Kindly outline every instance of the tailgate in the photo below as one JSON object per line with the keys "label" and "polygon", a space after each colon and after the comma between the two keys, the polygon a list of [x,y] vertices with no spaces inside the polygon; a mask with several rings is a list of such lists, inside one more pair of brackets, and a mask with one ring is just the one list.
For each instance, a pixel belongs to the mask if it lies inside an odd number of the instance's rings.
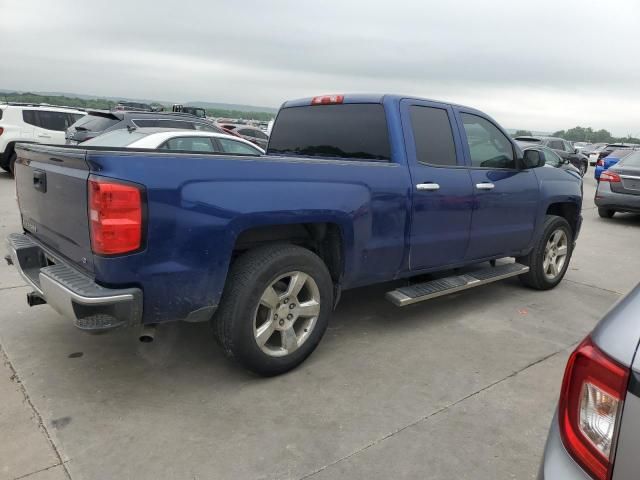
{"label": "tailgate", "polygon": [[86,150],[64,147],[57,147],[41,145],[23,144],[16,147],[17,157],[15,169],[17,195],[24,229],[46,246],[87,270],[93,271],[93,256],[91,247],[87,209],[87,181],[89,174],[89,168],[85,160]]}

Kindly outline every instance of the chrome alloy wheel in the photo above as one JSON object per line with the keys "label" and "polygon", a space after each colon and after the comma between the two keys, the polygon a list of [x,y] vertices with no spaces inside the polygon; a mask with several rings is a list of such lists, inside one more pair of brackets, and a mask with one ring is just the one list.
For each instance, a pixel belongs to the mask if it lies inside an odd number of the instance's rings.
{"label": "chrome alloy wheel", "polygon": [[545,248],[543,263],[543,271],[546,278],[551,281],[555,280],[562,271],[566,261],[567,261],[568,249],[568,239],[565,231],[561,229],[558,229],[550,236]]}
{"label": "chrome alloy wheel", "polygon": [[293,271],[280,276],[265,289],[255,313],[254,324],[254,336],[257,344],[264,353],[276,357],[286,356],[296,351],[310,336],[316,324],[320,310],[320,295],[318,286],[312,277],[300,271]]}

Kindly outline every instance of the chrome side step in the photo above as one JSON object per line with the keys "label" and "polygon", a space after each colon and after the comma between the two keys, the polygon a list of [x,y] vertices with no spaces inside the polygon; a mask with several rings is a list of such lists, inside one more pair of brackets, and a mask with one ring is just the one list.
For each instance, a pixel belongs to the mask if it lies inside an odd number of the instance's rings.
{"label": "chrome side step", "polygon": [[530,267],[517,263],[511,263],[494,267],[490,267],[460,275],[447,277],[400,288],[386,293],[386,298],[394,304],[401,307],[423,301],[483,285],[511,277],[520,275],[528,272]]}

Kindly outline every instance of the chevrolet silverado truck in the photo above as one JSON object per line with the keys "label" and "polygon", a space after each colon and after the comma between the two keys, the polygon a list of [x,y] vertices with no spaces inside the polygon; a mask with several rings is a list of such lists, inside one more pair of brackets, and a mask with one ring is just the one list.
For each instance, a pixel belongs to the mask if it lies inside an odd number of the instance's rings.
{"label": "chevrolet silverado truck", "polygon": [[[134,324],[146,332],[167,321],[209,321],[224,352],[246,368],[261,375],[277,375],[298,366],[316,348],[327,327],[329,318],[343,290],[394,280],[397,286],[386,297],[399,307],[517,275],[527,287],[543,290],[557,286],[566,272],[581,225],[582,184],[579,174],[546,166],[535,150],[525,155],[494,120],[478,110],[458,105],[394,95],[332,95],[285,102],[277,115],[266,155],[238,155],[121,148],[117,143],[99,146],[18,145],[15,172],[23,232],[8,236],[8,261],[16,266],[33,290],[27,297],[30,305],[47,303],[82,330],[97,332]],[[122,136],[136,135],[136,129],[122,130]]]}

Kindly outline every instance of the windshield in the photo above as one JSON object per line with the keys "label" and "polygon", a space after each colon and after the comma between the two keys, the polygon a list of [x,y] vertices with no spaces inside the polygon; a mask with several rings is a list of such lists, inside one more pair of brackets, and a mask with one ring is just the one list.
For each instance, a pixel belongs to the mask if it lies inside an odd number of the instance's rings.
{"label": "windshield", "polygon": [[390,160],[390,150],[386,118],[383,105],[377,104],[339,104],[337,105],[320,105],[286,108],[281,110],[277,117],[269,144],[268,153],[275,154],[287,154],[347,159]]}

